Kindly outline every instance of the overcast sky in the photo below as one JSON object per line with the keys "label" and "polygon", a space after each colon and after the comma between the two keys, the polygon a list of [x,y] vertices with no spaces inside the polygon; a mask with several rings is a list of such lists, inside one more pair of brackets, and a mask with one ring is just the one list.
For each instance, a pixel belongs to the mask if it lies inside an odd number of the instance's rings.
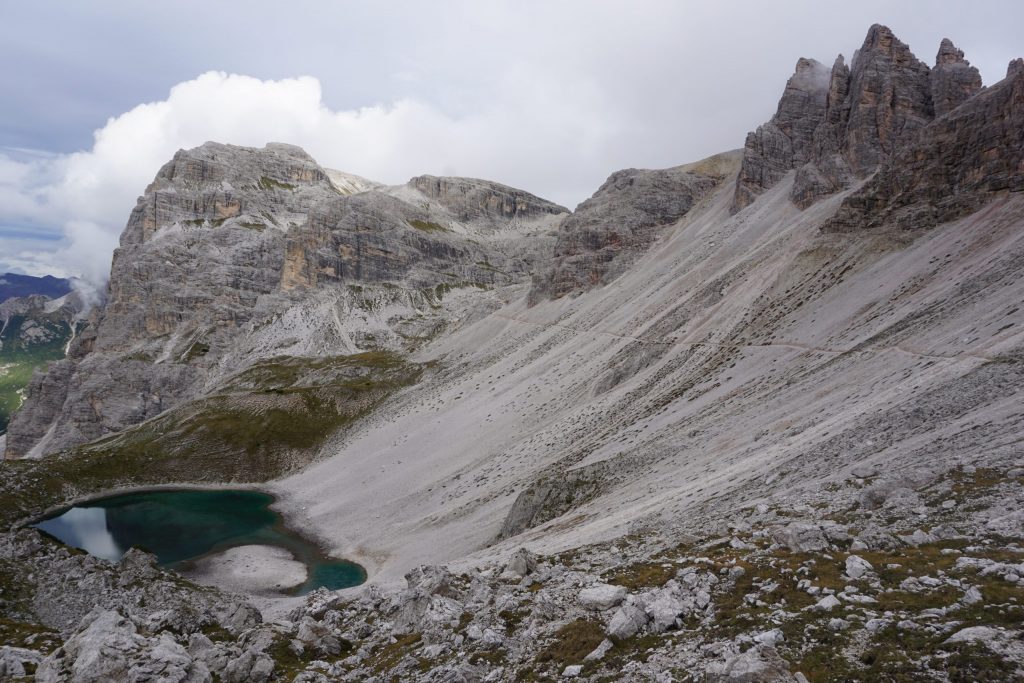
{"label": "overcast sky", "polygon": [[0,2],[0,271],[83,275],[100,283],[109,269],[110,253],[137,197],[173,151],[209,140],[259,146],[271,140],[300,144],[324,165],[393,184],[422,173],[478,176],[517,186],[572,207],[590,195],[611,172],[624,167],[666,167],[742,146],[745,133],[770,117],[797,59],[806,55],[830,65],[839,52],[850,57],[873,22],[885,23],[930,66],[942,37],[951,37],[990,84],[1004,77],[1009,59],[1024,55],[1024,2],[737,2],[627,1],[320,2],[71,0],[64,2]]}

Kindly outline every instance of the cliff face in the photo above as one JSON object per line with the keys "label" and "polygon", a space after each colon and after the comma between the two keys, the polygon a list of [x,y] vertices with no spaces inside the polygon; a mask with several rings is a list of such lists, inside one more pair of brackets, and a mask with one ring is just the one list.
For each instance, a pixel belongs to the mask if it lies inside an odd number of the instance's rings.
{"label": "cliff face", "polygon": [[389,188],[322,168],[300,148],[279,144],[253,149],[211,143],[179,153],[161,169],[133,210],[113,258],[107,303],[93,313],[89,326],[71,348],[70,358],[30,384],[27,403],[12,421],[7,443],[8,458],[49,452],[85,442],[149,418],[202,393],[223,378],[257,360],[277,354],[355,353],[366,348],[401,348],[404,333],[416,335],[445,324],[443,309],[424,329],[420,309],[439,310],[444,293],[462,288],[494,289],[528,279],[535,256],[552,241],[545,235],[567,210],[516,189],[473,179],[420,177],[405,186]]}
{"label": "cliff face", "polygon": [[827,231],[859,230],[891,223],[907,229],[930,227],[961,217],[977,210],[999,193],[1024,192],[1024,70],[1014,70],[1012,66],[1006,78],[929,124],[911,144],[907,144],[877,170],[874,176],[844,200],[839,210],[825,225]]}
{"label": "cliff face", "polygon": [[[942,40],[933,69],[921,62],[886,26],[872,25],[861,48],[856,51],[849,67],[840,55],[826,79],[819,68],[815,70],[813,98],[793,86],[793,81],[808,80],[811,60],[801,60],[781,99],[779,111],[772,121],[748,136],[743,167],[736,189],[733,211],[743,209],[757,194],[777,183],[787,171],[797,170],[790,198],[803,209],[819,198],[845,188],[868,175],[914,142],[926,124],[953,111],[981,89],[981,77],[949,39]],[[800,144],[780,144],[778,120],[786,121],[790,129],[800,131]],[[794,93],[801,95],[795,101],[804,103],[803,107],[794,105]],[[804,149],[801,155],[791,150]]]}
{"label": "cliff face", "polygon": [[815,130],[824,115],[830,82],[828,69],[815,60],[801,58],[797,64],[795,73],[788,81],[776,113],[770,121],[747,135],[733,205],[735,210],[741,209],[753,202],[759,194],[779,181],[785,173],[806,163],[810,158]]}

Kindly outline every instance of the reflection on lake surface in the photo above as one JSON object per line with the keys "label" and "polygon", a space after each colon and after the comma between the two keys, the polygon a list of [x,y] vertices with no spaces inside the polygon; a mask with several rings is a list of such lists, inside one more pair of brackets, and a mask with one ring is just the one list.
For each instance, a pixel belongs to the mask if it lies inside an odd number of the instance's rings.
{"label": "reflection on lake surface", "polygon": [[59,517],[37,524],[39,528],[69,544],[82,549],[93,555],[113,562],[119,560],[127,549],[118,545],[107,526],[106,519],[107,513],[104,508],[72,508]]}
{"label": "reflection on lake surface", "polygon": [[286,529],[279,515],[269,508],[274,499],[267,494],[254,491],[220,490],[162,490],[121,495],[81,504],[33,525],[65,543],[107,560],[116,561],[131,547],[138,547],[156,555],[160,564],[172,568],[186,568],[189,561],[239,545],[271,545],[284,548],[306,565],[309,579],[295,591],[301,594],[318,587],[336,589],[357,585],[366,580],[365,571],[358,564],[326,557],[316,545]]}

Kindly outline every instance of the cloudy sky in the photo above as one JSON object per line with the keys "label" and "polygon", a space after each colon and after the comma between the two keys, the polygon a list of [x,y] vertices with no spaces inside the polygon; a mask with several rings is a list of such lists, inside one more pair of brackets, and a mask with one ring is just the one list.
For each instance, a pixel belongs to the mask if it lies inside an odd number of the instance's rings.
{"label": "cloudy sky", "polygon": [[886,23],[930,65],[942,37],[951,37],[990,84],[1004,77],[1008,60],[1024,54],[1024,2],[786,2],[580,1],[290,2],[182,0],[161,3],[129,1],[0,2],[0,271],[80,275],[101,284],[109,268],[110,254],[137,196],[174,151],[210,140],[256,146],[275,140],[299,144],[325,165],[393,184],[422,173],[478,176],[518,186],[571,207],[591,194],[608,174],[622,167],[668,167],[741,146],[746,132],[770,117],[796,60],[803,55],[830,64],[838,52],[850,57],[872,22]]}

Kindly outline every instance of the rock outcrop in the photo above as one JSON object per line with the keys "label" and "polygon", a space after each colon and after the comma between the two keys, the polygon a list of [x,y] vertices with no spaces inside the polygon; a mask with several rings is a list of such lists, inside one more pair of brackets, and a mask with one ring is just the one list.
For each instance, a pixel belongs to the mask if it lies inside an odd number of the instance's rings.
{"label": "rock outcrop", "polygon": [[623,273],[659,236],[662,230],[678,221],[698,202],[735,170],[735,154],[722,154],[694,164],[659,170],[626,169],[612,174],[592,197],[583,202],[559,226],[552,264],[534,276],[530,297],[532,304],[544,298],[556,298],[609,283]]}
{"label": "rock outcrop", "polygon": [[943,39],[936,57],[936,63],[930,73],[931,83],[931,94],[935,116],[942,116],[954,109],[981,90],[982,80],[979,71],[964,58],[964,52],[956,48],[950,39]]}
{"label": "rock outcrop", "polygon": [[977,210],[997,193],[1024,192],[1024,70],[1019,70],[927,126],[913,143],[906,145],[860,188],[844,200],[839,210],[824,226],[825,231],[852,231],[891,223],[905,229],[926,228],[955,219]]}
{"label": "rock outcrop", "polygon": [[414,177],[408,185],[435,201],[446,209],[461,222],[483,222],[493,229],[504,229],[509,227],[511,222],[527,222],[541,220],[551,217],[560,217],[569,211],[565,208],[520,190],[494,182],[469,178],[425,176]]}
{"label": "rock outcrop", "polygon": [[733,203],[733,211],[741,209],[753,202],[760,193],[776,184],[787,172],[806,163],[810,158],[815,130],[824,116],[827,97],[830,93],[830,75],[827,67],[812,59],[801,58],[797,63],[795,72],[788,81],[776,113],[770,121],[747,135]]}
{"label": "rock outcrop", "polygon": [[[841,190],[872,174],[878,167],[915,143],[924,127],[937,117],[943,117],[975,96],[982,88],[980,75],[948,38],[941,42],[934,68],[929,69],[885,26],[873,25],[848,68],[841,54],[826,78],[813,60],[801,60],[781,99],[778,112],[772,120],[748,136],[741,175],[737,182],[733,211],[744,208],[761,192],[777,183],[786,172],[796,169],[791,199],[803,209],[822,196]],[[802,80],[823,84],[810,97],[806,88],[796,89],[793,83],[802,73],[815,76]],[[799,136],[781,135],[779,121],[789,121],[791,129],[799,130]],[[814,106],[797,104],[813,102]]]}

